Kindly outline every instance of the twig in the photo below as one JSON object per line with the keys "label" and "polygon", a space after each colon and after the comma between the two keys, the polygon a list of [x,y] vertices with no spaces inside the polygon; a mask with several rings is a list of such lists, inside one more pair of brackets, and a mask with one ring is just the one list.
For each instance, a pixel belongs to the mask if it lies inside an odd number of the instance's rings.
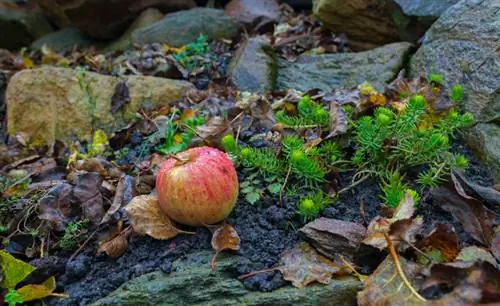
{"label": "twig", "polygon": [[358,279],[362,281],[364,278],[365,280],[367,276],[363,275],[356,271],[356,269],[341,255],[339,255],[343,263],[355,274]]}
{"label": "twig", "polygon": [[238,141],[241,129],[241,125],[239,125],[238,128],[235,142],[236,142],[237,145]]}
{"label": "twig", "polygon": [[257,271],[253,271],[246,274],[242,275],[238,277],[238,280],[242,280],[249,277],[262,273],[272,272],[278,270],[278,268],[269,268],[260,270]]}
{"label": "twig", "polygon": [[99,226],[84,242],[71,256],[68,260],[68,262],[71,262],[78,254],[87,244],[91,239],[97,232],[99,230]]}
{"label": "twig", "polygon": [[420,295],[412,285],[406,277],[400,263],[396,250],[392,241],[387,233],[384,233],[384,236],[388,244],[388,248],[392,259],[395,265],[397,271],[399,275],[402,279],[404,283],[412,293],[414,295],[420,300],[426,302],[427,300]]}
{"label": "twig", "polygon": [[344,188],[337,192],[337,195],[348,191],[360,184],[370,177],[370,175],[366,175],[359,179],[358,181],[354,182],[350,185]]}
{"label": "twig", "polygon": [[289,176],[291,172],[291,165],[290,165],[287,172],[284,182],[280,190],[280,206],[283,207],[283,193],[285,188],[288,181]]}

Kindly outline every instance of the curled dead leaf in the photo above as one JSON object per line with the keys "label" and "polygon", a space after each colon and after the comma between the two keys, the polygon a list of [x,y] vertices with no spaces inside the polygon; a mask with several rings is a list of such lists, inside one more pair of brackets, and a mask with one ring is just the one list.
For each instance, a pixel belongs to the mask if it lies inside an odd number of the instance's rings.
{"label": "curled dead leaf", "polygon": [[128,239],[127,239],[131,232],[132,231],[125,230],[125,231],[116,236],[110,240],[105,242],[101,243],[98,250],[99,253],[104,252],[110,257],[113,258],[117,258],[119,257],[127,250],[128,246]]}
{"label": "curled dead leaf", "polygon": [[439,262],[449,262],[455,259],[460,252],[459,243],[459,239],[457,235],[452,228],[447,225],[443,224],[438,224],[434,230],[422,241],[422,250],[431,257],[434,261]]}
{"label": "curled dead leaf", "polygon": [[156,196],[148,195],[142,195],[133,198],[129,204],[124,208],[131,222],[134,232],[140,235],[148,235],[156,239],[160,239],[164,240],[172,238],[176,236],[180,233],[188,233],[193,234],[195,233],[185,232],[176,228],[168,217],[161,209],[158,203],[158,200]]}
{"label": "curled dead leaf", "polygon": [[213,233],[211,244],[215,252],[212,258],[211,262],[211,266],[212,270],[215,269],[216,258],[219,253],[224,250],[235,250],[235,251],[240,249],[240,239],[238,234],[232,225],[224,225],[216,229]]}

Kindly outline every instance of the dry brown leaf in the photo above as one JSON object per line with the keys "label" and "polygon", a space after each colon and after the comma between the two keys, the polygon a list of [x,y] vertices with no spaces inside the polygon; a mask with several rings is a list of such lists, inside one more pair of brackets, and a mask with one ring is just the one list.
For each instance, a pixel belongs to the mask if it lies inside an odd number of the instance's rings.
{"label": "dry brown leaf", "polygon": [[212,247],[215,251],[211,261],[211,266],[212,270],[215,269],[215,261],[217,256],[221,251],[226,250],[235,250],[235,251],[240,249],[240,239],[238,234],[232,225],[224,225],[216,229],[213,233],[211,243]]}
{"label": "dry brown leaf", "polygon": [[111,240],[101,243],[98,250],[99,253],[104,252],[110,257],[113,258],[117,258],[119,257],[127,250],[128,246],[128,241],[127,239],[129,235],[130,231],[125,231],[112,238]]}
{"label": "dry brown leaf", "polygon": [[133,177],[124,174],[120,179],[117,185],[115,195],[111,206],[106,213],[102,219],[101,224],[108,222],[111,218],[122,206],[127,204],[131,201],[133,192]]}
{"label": "dry brown leaf", "polygon": [[[359,306],[367,306],[380,305],[389,306],[393,305],[402,306],[425,305],[425,303],[412,293],[410,289],[404,284],[403,280],[398,272],[394,263],[389,255],[386,258],[373,273],[364,283],[364,289],[358,293],[357,300]],[[418,272],[419,267],[413,263],[406,260],[400,256],[399,260],[406,276],[415,288],[415,278]]]}
{"label": "dry brown leaf", "polygon": [[462,190],[454,190],[450,187],[439,187],[432,191],[433,198],[436,200],[445,211],[449,212],[457,219],[461,222],[465,230],[477,241],[488,247],[490,246],[493,239],[493,224],[496,217],[494,212],[493,212],[487,208],[478,200],[469,196],[465,197],[461,195]]}
{"label": "dry brown leaf", "polygon": [[196,128],[196,135],[201,138],[205,143],[210,144],[214,144],[218,143],[220,138],[226,134],[233,133],[228,120],[218,116],[216,116],[211,118],[204,124]]}
{"label": "dry brown leaf", "polygon": [[341,106],[337,101],[330,102],[330,108],[329,113],[330,117],[329,126],[329,134],[324,138],[327,139],[337,136],[337,135],[346,133],[348,129],[348,121],[345,113]]}
{"label": "dry brown leaf", "polygon": [[292,285],[298,288],[304,287],[314,282],[325,284],[329,283],[333,275],[346,275],[350,274],[351,270],[341,262],[333,262],[327,258],[321,255],[307,243],[301,243],[295,248],[284,253],[280,261],[280,266],[276,268],[281,271],[285,280],[292,282]]}
{"label": "dry brown leaf", "polygon": [[457,235],[452,228],[447,225],[443,224],[438,224],[434,230],[422,241],[422,250],[428,254],[430,254],[433,259],[438,262],[448,262],[453,261],[460,252],[459,243],[459,239]]}
{"label": "dry brown leaf", "polygon": [[144,235],[146,234],[156,239],[161,239],[163,240],[172,238],[182,232],[182,231],[173,226],[172,222],[168,217],[161,209],[156,196],[148,195],[142,195],[133,198],[131,202],[124,208],[131,222],[133,229],[137,234]]}

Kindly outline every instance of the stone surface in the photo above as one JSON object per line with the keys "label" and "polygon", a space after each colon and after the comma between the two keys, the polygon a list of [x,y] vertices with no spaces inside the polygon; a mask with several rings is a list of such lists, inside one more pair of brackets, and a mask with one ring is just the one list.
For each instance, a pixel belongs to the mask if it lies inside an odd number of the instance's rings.
{"label": "stone surface", "polygon": [[354,50],[366,50],[389,43],[400,41],[416,42],[443,11],[459,0],[353,0],[349,1],[339,0],[313,0],[313,14],[335,33],[343,33],[347,35],[350,47]]}
{"label": "stone surface", "polygon": [[292,63],[285,60],[278,60],[278,70],[277,89],[284,89],[292,88],[303,91],[316,88],[326,91],[344,87],[353,87],[358,85],[365,81],[371,82],[375,85],[381,85],[389,82],[396,77],[397,74],[403,66],[406,58],[413,45],[409,43],[403,42],[401,43],[394,43],[368,51],[353,53],[345,53],[314,55],[303,55],[299,57],[297,61]]}
{"label": "stone surface", "polygon": [[251,91],[263,93],[274,89],[276,81],[276,64],[274,55],[268,41],[263,37],[252,37],[242,44],[233,57],[229,66],[229,78],[237,90],[242,91]]}
{"label": "stone surface", "polygon": [[333,279],[329,285],[311,285],[302,289],[287,286],[271,292],[253,292],[246,290],[236,278],[236,269],[238,257],[222,254],[218,257],[216,271],[211,273],[210,264],[211,253],[205,251],[189,255],[186,259],[175,262],[171,274],[165,274],[161,272],[155,272],[138,277],[124,284],[108,296],[95,302],[92,306],[117,305],[125,306],[148,305],[179,305],[180,301],[184,305],[223,306],[228,305],[267,305],[271,306],[290,305],[354,305],[356,300],[356,294],[359,281],[352,277],[345,277],[337,279]]}
{"label": "stone surface", "polygon": [[171,46],[178,47],[191,43],[201,34],[205,35],[211,39],[233,38],[238,34],[239,30],[238,24],[233,18],[224,15],[222,10],[206,8],[196,8],[194,9],[168,14],[161,20],[147,27],[133,31],[132,38],[133,43],[143,44],[154,43],[167,43]]}
{"label": "stone surface", "polygon": [[493,179],[496,184],[500,183],[500,124],[493,122],[491,123],[479,123],[467,131],[466,136],[469,145],[475,154],[484,162],[488,165],[493,177]]}
{"label": "stone surface", "polygon": [[43,36],[32,43],[31,46],[32,49],[41,49],[45,43],[50,49],[56,52],[68,50],[76,46],[84,48],[89,46],[102,44],[101,42],[93,40],[82,33],[81,31],[74,27],[69,27]]}
{"label": "stone surface", "polygon": [[116,38],[125,31],[142,11],[148,8],[157,8],[164,12],[170,12],[179,10],[193,8],[197,4],[192,0],[47,0],[38,0],[47,3],[41,6],[47,13],[47,15],[55,18],[54,23],[59,24],[70,23],[77,27],[88,36],[100,39],[111,39]]}
{"label": "stone surface", "polygon": [[123,127],[134,119],[139,108],[155,107],[167,104],[171,101],[181,98],[188,90],[194,87],[191,83],[183,81],[141,76],[127,76],[125,80],[129,90],[130,102],[114,113],[110,112],[112,98],[116,86],[120,80],[116,77],[102,75],[89,72],[83,73],[77,70],[60,68],[45,67],[36,69],[20,71],[11,78],[7,87],[6,96],[9,135],[20,135],[28,142],[35,139],[43,139],[48,144],[53,144],[56,139],[66,143],[75,138],[83,140],[90,140],[93,127],[102,129],[109,133]]}
{"label": "stone surface", "polygon": [[225,7],[225,14],[234,18],[244,25],[246,29],[251,31],[254,30],[258,32],[267,32],[273,30],[273,25],[279,21],[280,13],[279,3],[275,0],[231,0]]}
{"label": "stone surface", "polygon": [[157,9],[153,8],[149,8],[141,13],[133,23],[127,30],[126,32],[122,34],[119,38],[105,47],[104,51],[124,51],[131,46],[131,36],[134,31],[141,28],[148,26],[162,19],[165,16]]}
{"label": "stone surface", "polygon": [[335,254],[340,254],[352,260],[361,242],[366,237],[366,228],[359,224],[335,219],[325,218],[319,218],[305,225],[300,231],[305,237],[308,242],[313,246],[322,254],[330,258],[335,258]]}
{"label": "stone surface", "polygon": [[458,0],[393,0],[399,4],[405,14],[409,16],[415,16],[419,17],[436,19],[450,7],[460,1]]}
{"label": "stone surface", "polygon": [[308,10],[312,9],[312,0],[283,0],[282,2],[287,4],[291,6],[293,8],[299,10]]}
{"label": "stone surface", "polygon": [[[500,55],[499,51],[500,21],[499,15],[500,7],[500,0],[474,0],[472,1],[461,1],[446,11],[433,25],[425,35],[422,45],[410,61],[410,73],[412,77],[433,72],[442,74],[447,88],[456,83],[464,85],[464,100],[461,105],[464,110],[473,113],[476,122],[491,123],[477,128],[475,133],[470,133],[481,138],[484,145],[476,146],[479,141],[474,135],[466,139],[476,149],[478,156],[489,163],[492,168],[497,170],[500,166],[500,149],[499,142],[487,139],[494,136],[493,131],[499,127],[492,127],[500,121]],[[497,172],[496,181],[500,180]]]}
{"label": "stone surface", "polygon": [[25,7],[18,6],[8,1],[0,1],[0,48],[4,48],[13,50],[30,45],[32,41],[52,31],[53,30],[41,10],[36,6],[31,5]]}

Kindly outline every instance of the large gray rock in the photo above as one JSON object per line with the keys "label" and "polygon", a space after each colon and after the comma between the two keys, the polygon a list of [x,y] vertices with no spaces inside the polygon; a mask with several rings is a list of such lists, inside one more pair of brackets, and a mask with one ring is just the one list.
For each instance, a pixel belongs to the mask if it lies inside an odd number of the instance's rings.
{"label": "large gray rock", "polygon": [[458,0],[352,0],[348,1],[342,0],[313,0],[313,14],[335,33],[343,33],[347,35],[350,47],[354,50],[366,50],[386,44],[402,40],[416,43],[418,39],[439,15]]}
{"label": "large gray rock", "polygon": [[111,43],[105,47],[103,51],[124,51],[131,47],[131,39],[132,33],[136,30],[141,28],[146,27],[162,19],[165,16],[158,10],[153,8],[149,8],[141,13],[125,33],[124,33],[116,40]]}
{"label": "large gray rock", "polygon": [[484,162],[488,165],[493,177],[493,179],[496,184],[500,183],[500,124],[493,122],[491,123],[479,123],[467,131],[466,136],[467,141],[475,154]]}
{"label": "large gray rock", "polygon": [[239,91],[251,91],[263,93],[274,89],[276,81],[276,63],[274,55],[268,41],[263,37],[252,37],[242,44],[233,57],[230,63],[228,71],[231,82]]}
{"label": "large gray rock", "polygon": [[136,118],[137,111],[141,108],[155,108],[181,98],[187,91],[194,88],[190,82],[145,76],[128,76],[124,79],[129,91],[129,102],[125,104],[115,112],[111,112],[112,102],[116,87],[120,81],[119,77],[107,76],[89,72],[83,73],[73,69],[44,67],[30,70],[23,70],[15,74],[9,81],[6,92],[6,97],[8,120],[8,134],[14,136],[19,135],[28,142],[35,140],[42,140],[51,146],[57,139],[67,144],[76,138],[82,140],[90,140],[94,129],[103,129],[107,134],[125,126]]}
{"label": "large gray rock", "polygon": [[273,24],[275,24],[279,21],[280,13],[280,8],[277,0],[231,0],[225,7],[225,14],[234,18],[244,25],[250,32],[254,30],[261,33],[271,31],[273,30]]}
{"label": "large gray rock", "polygon": [[[422,45],[411,59],[410,66],[410,73],[412,77],[433,72],[442,74],[447,88],[456,83],[463,84],[465,91],[464,100],[461,105],[464,110],[472,113],[476,121],[490,124],[478,126],[472,134],[467,139],[475,148],[483,160],[488,161],[493,169],[498,169],[500,165],[500,146],[498,141],[494,141],[494,131],[498,131],[498,123],[500,119],[500,55],[499,51],[500,25],[499,13],[500,9],[500,0],[463,0],[446,11],[433,25],[426,34]],[[479,134],[484,144],[477,147]],[[496,181],[500,180],[497,173]]]}
{"label": "large gray rock", "polygon": [[277,84],[277,89],[285,89],[292,88],[303,91],[315,88],[328,91],[344,87],[353,87],[367,81],[376,85],[382,85],[391,81],[403,67],[405,61],[412,47],[410,43],[403,42],[386,45],[369,51],[354,53],[343,53],[316,55],[301,55],[297,61],[292,63],[285,60],[279,60],[279,64]]}
{"label": "large gray rock", "polygon": [[25,8],[19,7],[7,1],[0,1],[0,48],[3,48],[13,50],[28,46],[36,39],[46,34],[50,33],[53,29],[46,19],[41,10],[34,8]]}
{"label": "large gray rock", "polygon": [[189,255],[186,259],[177,261],[173,267],[174,272],[168,275],[158,272],[147,274],[131,280],[123,285],[106,297],[90,305],[97,306],[111,305],[115,306],[158,305],[201,305],[205,306],[254,305],[264,306],[297,305],[355,305],[357,288],[359,281],[352,277],[345,277],[338,279],[333,279],[329,285],[313,285],[300,289],[289,286],[270,292],[249,292],[235,277],[238,256],[219,256],[215,272],[211,272],[210,265],[211,253],[206,251]]}
{"label": "large gray rock", "polygon": [[196,8],[190,10],[167,14],[163,19],[148,26],[137,30],[132,33],[132,39],[133,43],[141,44],[158,43],[167,43],[171,46],[178,47],[188,44],[194,41],[202,34],[211,39],[221,39],[225,38],[230,39],[234,38],[239,32],[239,28],[238,24],[233,18],[224,15],[224,11],[215,9],[205,8]]}
{"label": "large gray rock", "polygon": [[83,48],[88,47],[94,45],[99,45],[101,42],[96,41],[84,35],[81,31],[74,27],[70,27],[54,32],[53,32],[38,39],[31,44],[31,48],[36,50],[41,48],[46,44],[52,51],[58,52],[68,50],[76,46]]}
{"label": "large gray rock", "polygon": [[458,2],[460,0],[393,0],[399,4],[405,14],[409,16],[415,16],[421,18],[429,18],[434,20],[441,16],[447,9]]}

